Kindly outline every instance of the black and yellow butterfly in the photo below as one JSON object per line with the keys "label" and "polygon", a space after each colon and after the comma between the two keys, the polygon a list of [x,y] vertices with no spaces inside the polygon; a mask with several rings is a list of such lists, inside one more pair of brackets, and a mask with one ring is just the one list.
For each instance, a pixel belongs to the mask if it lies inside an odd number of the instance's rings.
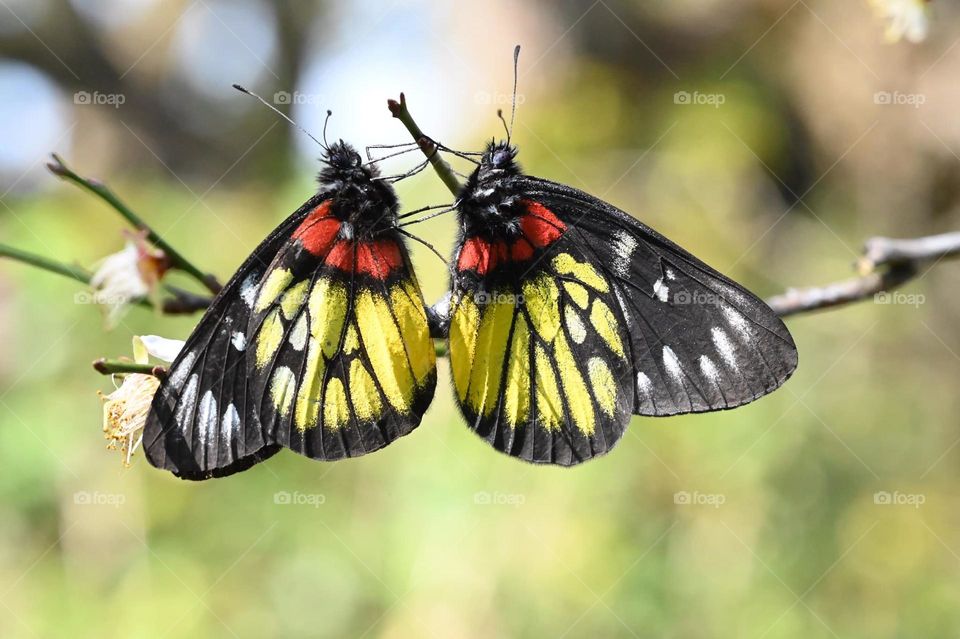
{"label": "black and yellow butterfly", "polygon": [[491,142],[456,200],[461,232],[454,254],[455,270],[450,299],[449,356],[459,404],[470,428],[498,450],[534,463],[573,465],[610,451],[622,436],[632,415],[663,416],[734,408],[775,390],[788,379],[798,364],[796,346],[782,321],[756,296],[630,215],[580,190],[521,173],[508,137],[505,142]]}
{"label": "black and yellow butterfly", "polygon": [[403,239],[396,225],[398,202],[394,190],[353,148],[341,141],[325,148],[320,192],[305,203],[263,241],[220,292],[184,346],[154,398],[142,441],[148,462],[185,479],[205,479],[239,472],[286,447],[317,460],[334,460],[373,452],[416,428],[433,396],[436,380],[435,353],[421,293]]}

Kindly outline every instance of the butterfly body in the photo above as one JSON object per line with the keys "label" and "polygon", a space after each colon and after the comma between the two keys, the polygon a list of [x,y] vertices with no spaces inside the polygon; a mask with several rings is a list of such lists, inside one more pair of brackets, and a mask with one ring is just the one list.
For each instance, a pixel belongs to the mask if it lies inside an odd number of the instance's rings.
{"label": "butterfly body", "polygon": [[155,397],[144,435],[144,446],[149,462],[186,479],[203,479],[236,473],[286,447],[315,459],[331,460],[371,453],[415,429],[432,397],[436,379],[434,354],[422,298],[405,245],[395,226],[398,204],[392,188],[347,144],[340,142],[325,149],[319,191],[264,240],[223,289],[191,335]]}
{"label": "butterfly body", "polygon": [[455,251],[455,274],[451,289],[450,355],[458,401],[470,426],[496,449],[532,462],[573,465],[609,451],[621,437],[632,414],[656,416],[732,408],[770,392],[784,382],[796,366],[796,351],[787,329],[759,299],[628,214],[577,189],[523,174],[515,160],[516,150],[506,142],[492,142],[459,195],[457,209],[462,233]]}

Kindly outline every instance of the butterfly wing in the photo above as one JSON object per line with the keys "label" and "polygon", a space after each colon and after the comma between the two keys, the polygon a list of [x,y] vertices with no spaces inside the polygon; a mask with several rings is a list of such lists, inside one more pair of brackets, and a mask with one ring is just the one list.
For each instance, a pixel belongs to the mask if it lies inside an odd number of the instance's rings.
{"label": "butterfly wing", "polygon": [[314,459],[331,460],[362,455],[379,449],[415,429],[433,396],[436,380],[435,352],[420,291],[401,237],[386,232],[369,241],[344,236],[334,218],[319,216],[307,219],[275,259],[256,297],[248,331],[253,354],[248,373],[256,412],[265,429],[273,434],[276,442]]}
{"label": "butterfly wing", "polygon": [[153,466],[169,471],[182,478],[195,480],[224,476],[241,471],[279,451],[268,431],[262,428],[248,391],[246,332],[258,288],[272,261],[310,212],[327,203],[323,197],[315,197],[308,201],[277,228],[257,247],[216,297],[186,342],[154,397],[145,428],[143,442],[146,457]]}
{"label": "butterfly wing", "polygon": [[798,356],[794,341],[780,318],[760,299],[668,239],[621,210],[577,189],[534,178],[524,178],[524,191],[529,200],[542,203],[568,226],[569,243],[583,260],[593,264],[602,271],[616,293],[618,318],[626,324],[637,391],[634,412],[640,415],[659,416],[727,409],[743,405],[775,390],[789,378],[797,366]]}
{"label": "butterfly wing", "polygon": [[450,331],[450,359],[461,407],[472,428],[497,449],[533,462],[572,465],[609,451],[622,436],[631,414],[662,415],[732,408],[772,391],[787,379],[797,364],[796,349],[782,322],[759,299],[630,216],[578,190],[533,178],[518,179],[521,236],[510,242],[486,243],[479,237],[465,237],[457,257],[458,275]]}

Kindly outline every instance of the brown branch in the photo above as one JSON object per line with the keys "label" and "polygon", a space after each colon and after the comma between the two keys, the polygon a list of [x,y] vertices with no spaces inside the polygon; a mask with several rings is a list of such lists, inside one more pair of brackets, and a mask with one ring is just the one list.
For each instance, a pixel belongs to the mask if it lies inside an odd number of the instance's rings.
{"label": "brown branch", "polygon": [[766,302],[779,316],[783,317],[835,307],[877,298],[879,294],[891,291],[918,277],[924,265],[933,265],[941,260],[960,257],[960,231],[912,239],[871,238],[865,242],[863,255],[857,262],[858,277],[817,287],[790,289],[784,293],[771,298]]}

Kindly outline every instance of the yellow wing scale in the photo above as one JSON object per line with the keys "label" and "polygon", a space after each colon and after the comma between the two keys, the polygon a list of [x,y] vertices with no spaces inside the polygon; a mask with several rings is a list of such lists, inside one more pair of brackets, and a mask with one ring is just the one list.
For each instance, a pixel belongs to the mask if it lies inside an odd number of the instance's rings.
{"label": "yellow wing scale", "polygon": [[499,405],[499,419],[513,429],[536,424],[550,433],[571,424],[586,437],[594,434],[602,418],[613,418],[621,390],[612,372],[625,362],[622,330],[610,307],[610,284],[596,268],[566,252],[556,255],[544,269],[527,278],[521,285],[521,296],[518,300],[511,290],[494,290],[484,297],[484,303],[476,304],[470,291],[462,294],[450,322],[450,357],[457,394],[468,413],[482,420],[493,418]]}
{"label": "yellow wing scale", "polygon": [[401,415],[411,413],[418,393],[435,375],[435,352],[429,334],[426,312],[415,280],[399,280],[381,293],[365,286],[358,287],[351,306],[346,284],[329,277],[293,282],[288,270],[278,269],[265,280],[254,307],[267,312],[257,336],[255,347],[257,369],[266,370],[284,345],[284,336],[295,351],[306,351],[301,373],[283,365],[272,373],[269,398],[281,417],[291,417],[297,430],[304,432],[322,422],[325,428],[336,430],[356,419],[365,423],[379,420],[388,406]]}

